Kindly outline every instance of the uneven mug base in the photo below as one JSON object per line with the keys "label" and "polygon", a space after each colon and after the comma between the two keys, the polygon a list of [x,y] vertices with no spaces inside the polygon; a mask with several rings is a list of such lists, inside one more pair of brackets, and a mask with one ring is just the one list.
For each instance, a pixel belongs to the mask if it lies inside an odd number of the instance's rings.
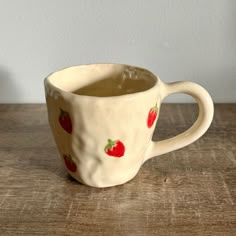
{"label": "uneven mug base", "polygon": [[122,182],[116,182],[115,184],[113,183],[101,183],[96,181],[96,182],[89,184],[86,182],[85,182],[78,177],[77,177],[74,175],[68,172],[68,175],[76,181],[80,183],[81,184],[86,185],[90,187],[101,188],[106,188],[118,186],[123,185],[127,183],[132,181],[137,176],[139,172],[139,169],[134,175]]}

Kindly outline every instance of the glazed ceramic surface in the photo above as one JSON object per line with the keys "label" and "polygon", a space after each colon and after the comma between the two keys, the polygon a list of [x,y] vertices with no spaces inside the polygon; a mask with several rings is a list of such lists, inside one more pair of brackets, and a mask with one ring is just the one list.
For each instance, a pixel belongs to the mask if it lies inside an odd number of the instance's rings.
{"label": "glazed ceramic surface", "polygon": [[[213,106],[212,99],[204,88],[192,82],[178,82],[167,84],[163,83],[157,76],[145,69],[127,65],[117,64],[93,64],[91,65],[84,65],[67,68],[51,74],[45,80],[45,90],[48,112],[48,117],[54,138],[62,160],[71,176],[80,182],[90,186],[99,187],[107,187],[122,184],[130,180],[136,175],[143,163],[151,157],[160,155],[183,147],[193,142],[205,133],[211,123],[213,116]],[[175,137],[158,142],[153,142],[152,137],[160,111],[160,106],[163,99],[167,96],[174,93],[185,93],[193,96],[199,104],[199,115],[197,120],[191,128]],[[146,85],[145,90],[137,92],[130,93],[114,96],[92,96],[73,94],[79,89],[102,80],[111,79],[117,79],[117,87],[122,89],[122,83],[126,80],[135,80],[138,87],[139,80],[144,80]]]}

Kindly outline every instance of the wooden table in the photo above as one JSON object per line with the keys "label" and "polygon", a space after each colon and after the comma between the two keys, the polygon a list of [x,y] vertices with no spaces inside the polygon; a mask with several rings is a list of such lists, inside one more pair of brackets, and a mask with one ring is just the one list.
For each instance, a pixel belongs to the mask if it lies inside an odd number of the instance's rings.
{"label": "wooden table", "polygon": [[[190,146],[174,152],[154,158],[144,164],[136,178],[124,185],[116,187],[101,189],[92,188],[80,184],[68,176],[60,159],[48,125],[45,105],[0,105],[0,232],[0,236],[17,235],[79,235],[110,236],[117,235],[128,236],[159,235],[172,235],[176,236],[207,235],[221,236],[236,235],[236,105],[215,105],[215,116],[211,128],[202,138]],[[192,124],[197,115],[197,105],[173,105],[167,104],[162,106],[161,115],[153,139],[161,139],[172,136],[184,130]]]}

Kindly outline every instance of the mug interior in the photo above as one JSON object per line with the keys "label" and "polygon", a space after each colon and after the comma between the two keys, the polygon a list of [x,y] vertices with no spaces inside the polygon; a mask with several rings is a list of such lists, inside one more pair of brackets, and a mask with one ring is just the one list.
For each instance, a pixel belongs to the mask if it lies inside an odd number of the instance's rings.
{"label": "mug interior", "polygon": [[67,92],[72,93],[79,95],[105,97],[116,96],[141,92],[148,90],[155,86],[157,82],[157,78],[154,74],[149,71],[145,69],[128,65],[118,64],[92,64],[88,65],[83,65],[66,68],[62,70],[55,72],[48,76],[47,80],[54,86],[62,90]]}

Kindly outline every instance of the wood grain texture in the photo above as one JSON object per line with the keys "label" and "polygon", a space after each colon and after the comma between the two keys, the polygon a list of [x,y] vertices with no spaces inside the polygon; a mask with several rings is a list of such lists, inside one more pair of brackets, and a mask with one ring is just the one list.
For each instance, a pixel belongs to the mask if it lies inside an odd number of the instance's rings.
{"label": "wood grain texture", "polygon": [[[0,236],[17,235],[89,235],[104,236],[120,235],[124,236],[163,235],[185,236],[198,235],[231,236],[236,235],[236,105],[215,105],[215,118],[209,130],[200,140],[185,148],[150,160],[144,164],[136,178],[124,185],[105,189],[98,189],[85,186],[78,183],[68,176],[61,162],[48,125],[45,105],[0,105]],[[154,140],[170,137],[184,130],[193,123],[197,115],[197,106],[189,104],[179,105],[163,104],[161,114],[154,136]]]}

